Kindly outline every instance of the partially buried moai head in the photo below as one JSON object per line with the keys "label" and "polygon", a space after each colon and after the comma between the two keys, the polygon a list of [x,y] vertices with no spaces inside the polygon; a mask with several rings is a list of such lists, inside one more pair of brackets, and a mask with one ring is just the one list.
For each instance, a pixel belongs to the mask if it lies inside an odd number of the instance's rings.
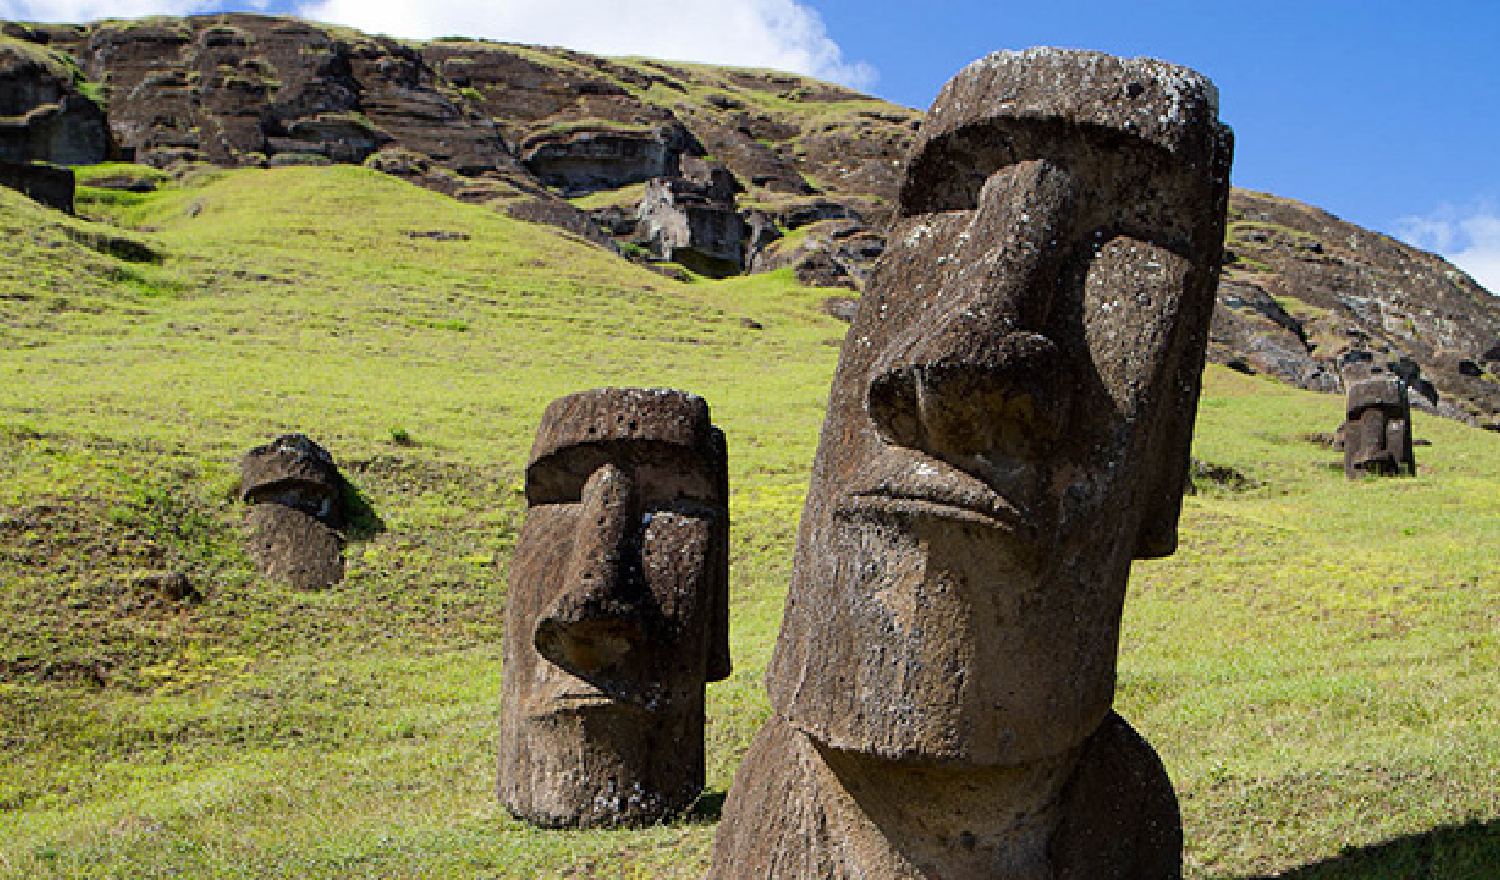
{"label": "partially buried moai head", "polygon": [[1343,431],[1346,475],[1351,479],[1369,475],[1390,476],[1415,474],[1415,464],[1411,431],[1411,414],[1410,399],[1405,383],[1397,376],[1379,375],[1350,383]]}
{"label": "partially buried moai head", "polygon": [[502,802],[517,816],[542,825],[604,825],[656,821],[690,805],[703,786],[704,684],[729,675],[727,608],[727,469],[724,436],[711,423],[704,399],[678,391],[606,388],[554,400],[543,415],[526,474],[527,513],[512,562],[506,623],[499,787]]}
{"label": "partially buried moai head", "polygon": [[843,347],[804,515],[785,622],[768,678],[773,707],[792,724],[828,746],[889,756],[1015,765],[1064,751],[1096,729],[1112,703],[1120,614],[1131,560],[1172,553],[1220,258],[1231,149],[1230,131],[1218,122],[1214,86],[1194,72],[1157,61],[1047,50],[996,54],[971,65],[945,88],[925,120],[908,166],[889,242]]}
{"label": "partially buried moai head", "polygon": [[305,589],[319,589],[338,583],[344,575],[343,537],[339,530],[344,526],[344,482],[329,452],[304,434],[287,434],[250,450],[241,460],[241,499],[251,507],[248,517],[250,528],[249,551],[262,575]]}

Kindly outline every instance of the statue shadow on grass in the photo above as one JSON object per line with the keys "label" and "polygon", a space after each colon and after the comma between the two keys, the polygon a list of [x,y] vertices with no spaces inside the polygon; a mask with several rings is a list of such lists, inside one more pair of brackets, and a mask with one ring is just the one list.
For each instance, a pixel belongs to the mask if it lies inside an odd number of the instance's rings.
{"label": "statue shadow on grass", "polygon": [[345,518],[344,529],[346,540],[353,542],[366,541],[387,530],[386,524],[374,509],[368,499],[360,489],[347,479],[342,479],[342,500]]}
{"label": "statue shadow on grass", "polygon": [[727,791],[711,791],[705,789],[683,816],[683,820],[689,824],[713,824],[719,821],[727,795]]}
{"label": "statue shadow on grass", "polygon": [[1473,821],[1459,825],[1444,825],[1421,834],[1410,835],[1373,845],[1347,848],[1337,856],[1278,874],[1239,877],[1234,880],[1479,880],[1500,876],[1500,820],[1485,822]]}

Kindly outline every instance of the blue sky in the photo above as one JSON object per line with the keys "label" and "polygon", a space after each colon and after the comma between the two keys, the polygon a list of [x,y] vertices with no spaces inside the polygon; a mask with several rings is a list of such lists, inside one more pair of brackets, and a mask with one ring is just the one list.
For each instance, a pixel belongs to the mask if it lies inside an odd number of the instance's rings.
{"label": "blue sky", "polygon": [[1221,88],[1221,116],[1237,130],[1235,184],[1312,203],[1346,219],[1443,253],[1500,293],[1500,1],[1436,0],[1425,5],[1384,0],[1264,0],[1240,5],[1207,0],[906,0],[535,0],[424,0],[420,4],[374,0],[0,0],[0,18],[61,21],[239,9],[303,15],[399,36],[422,37],[453,34],[563,45],[588,51],[779,67],[846,82],[898,103],[924,109],[947,79],[973,59],[994,50],[1056,45],[1162,58],[1207,73]]}

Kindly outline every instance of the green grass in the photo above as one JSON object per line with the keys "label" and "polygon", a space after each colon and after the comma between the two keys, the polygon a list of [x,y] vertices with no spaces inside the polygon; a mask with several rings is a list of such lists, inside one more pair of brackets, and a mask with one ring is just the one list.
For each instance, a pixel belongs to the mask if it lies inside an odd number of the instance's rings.
{"label": "green grass", "polygon": [[[84,188],[81,209],[96,221],[68,219],[0,190],[0,701],[0,877],[699,877],[713,837],[713,806],[768,709],[760,681],[777,630],[807,473],[843,326],[818,310],[826,291],[797,287],[786,272],[720,282],[675,283],[561,234],[444,198],[359,167],[206,172],[127,199]],[[1347,483],[1334,453],[1301,437],[1338,426],[1342,402],[1211,367],[1194,454],[1261,481],[1249,491],[1208,490],[1187,500],[1178,555],[1136,567],[1122,648],[1119,708],[1160,750],[1183,800],[1189,878],[1490,878],[1500,855],[1500,601],[1500,436],[1423,417],[1417,479]],[[705,395],[730,440],[734,676],[710,688],[708,808],[692,821],[628,832],[540,832],[508,818],[491,795],[506,573],[521,512],[521,470],[541,408],[557,395],[605,384],[673,385]],[[308,432],[335,453],[369,514],[351,535],[348,579],[334,590],[302,594],[258,579],[243,551],[236,461],[246,449],[288,429]],[[203,601],[174,601],[153,589],[153,573],[187,573]],[[137,243],[157,258],[123,260],[116,239]],[[461,231],[466,240],[410,234]]]}

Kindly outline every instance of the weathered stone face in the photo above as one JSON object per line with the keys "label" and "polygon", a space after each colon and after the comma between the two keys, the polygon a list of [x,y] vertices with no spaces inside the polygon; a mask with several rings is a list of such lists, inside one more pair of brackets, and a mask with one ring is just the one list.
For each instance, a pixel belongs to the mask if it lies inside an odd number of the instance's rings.
{"label": "weathered stone face", "polygon": [[843,348],[804,516],[784,628],[767,678],[774,706],[794,724],[830,746],[894,757],[921,756],[1006,765],[1056,753],[1081,741],[1107,714],[1113,695],[1118,624],[1130,560],[1172,552],[1223,229],[1230,147],[1206,79],[1163,63],[1057,52],[994,55],[964,70],[938,97],[909,165],[898,220]]}
{"label": "weathered stone face", "polygon": [[344,573],[343,537],[339,531],[344,526],[343,481],[329,452],[303,434],[289,434],[249,451],[241,461],[241,501],[254,506],[249,514],[250,534],[249,552],[263,575],[303,589],[323,588],[342,581]]}
{"label": "weathered stone face", "polygon": [[1180,875],[1181,827],[1170,781],[1151,748],[1111,711],[1120,616],[1131,560],[1172,553],[1219,261],[1228,187],[1230,135],[1217,121],[1213,86],[1195,73],[1160,62],[1058,50],[995,54],[968,67],[938,96],[907,167],[895,225],[844,343],[804,512],[783,628],[766,678],[775,716],[753,743],[727,800],[710,877],[810,876],[872,880],[1009,877],[1036,880],[1167,880]]}
{"label": "weathered stone face", "polygon": [[543,416],[527,473],[528,510],[511,569],[504,651],[505,669],[499,771],[499,798],[515,815],[540,825],[605,825],[657,821],[688,807],[703,786],[704,682],[727,677],[727,473],[723,434],[711,426],[703,399],[675,391],[599,389],[556,400]]}
{"label": "weathered stone face", "polygon": [[1344,444],[1346,477],[1353,479],[1368,475],[1390,476],[1415,474],[1415,466],[1411,429],[1411,409],[1405,382],[1395,376],[1380,376],[1352,383],[1349,388],[1346,421],[1342,429]]}

